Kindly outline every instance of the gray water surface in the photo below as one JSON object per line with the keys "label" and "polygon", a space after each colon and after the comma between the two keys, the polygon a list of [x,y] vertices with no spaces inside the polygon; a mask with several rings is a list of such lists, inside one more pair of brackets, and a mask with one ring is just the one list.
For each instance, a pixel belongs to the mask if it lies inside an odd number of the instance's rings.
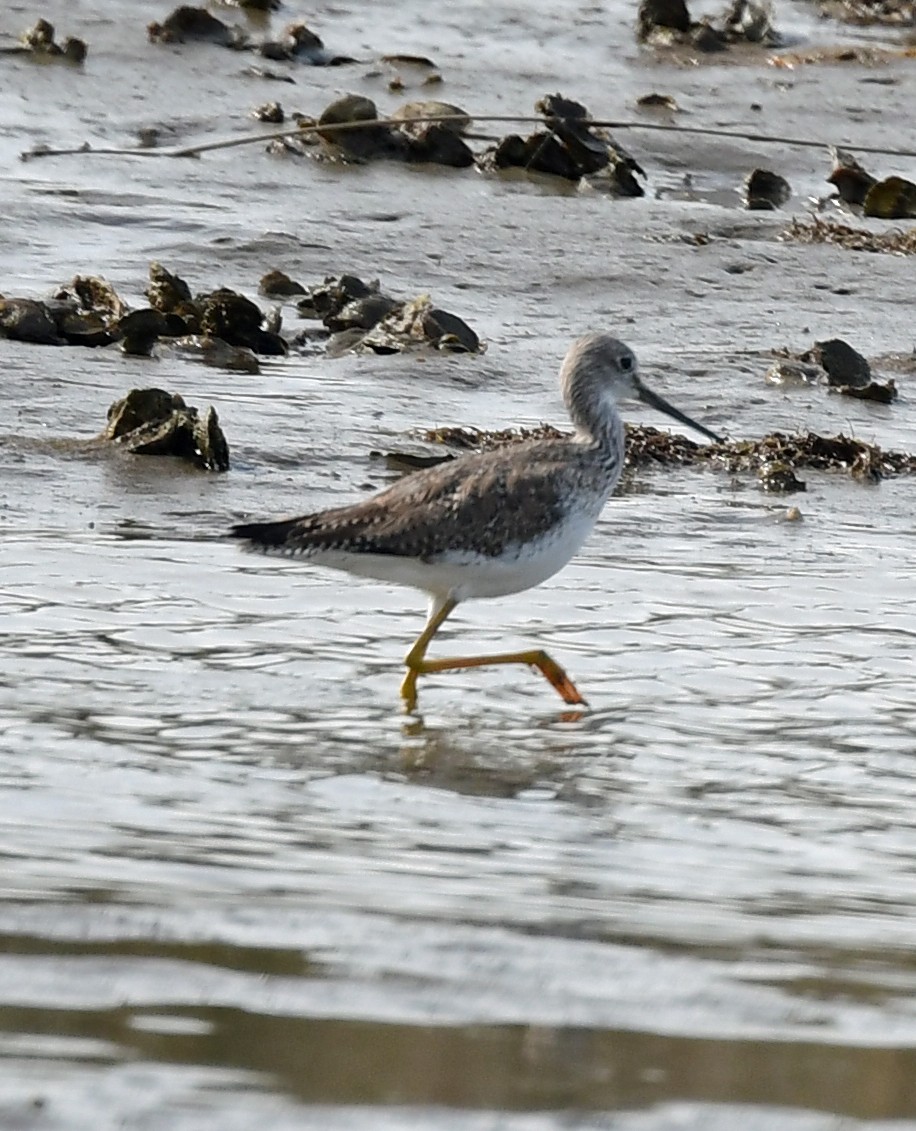
{"label": "gray water surface", "polygon": [[[389,93],[384,67],[294,69],[295,86],[245,77],[246,58],[209,47],[153,48],[142,25],[167,11],[113,1],[43,6],[61,35],[83,34],[91,48],[83,72],[2,57],[0,292],[38,296],[77,273],[102,273],[138,305],[154,257],[202,290],[224,284],[256,296],[257,278],[277,266],[306,283],[346,270],[377,278],[395,295],[426,294],[472,323],[489,345],[484,356],[290,357],[247,377],[191,363],[0,342],[0,1129],[390,1128],[825,1131],[916,1126],[916,727],[913,710],[914,483],[803,472],[808,491],[787,501],[762,494],[751,477],[690,470],[639,471],[607,508],[583,555],[544,587],[512,598],[463,606],[436,640],[442,654],[544,645],[569,669],[592,709],[572,716],[537,675],[513,667],[444,674],[421,683],[420,715],[403,717],[397,697],[401,658],[424,621],[421,595],[245,554],[220,536],[239,517],[285,515],[353,500],[392,480],[379,452],[434,426],[564,423],[554,374],[570,339],[587,330],[612,329],[637,349],[650,383],[688,413],[732,437],[808,429],[913,449],[912,365],[890,367],[903,396],[890,408],[763,382],[768,350],[840,335],[874,360],[911,354],[912,262],[780,241],[786,222],[825,191],[826,152],[631,132],[624,140],[648,171],[647,197],[629,202],[467,171],[328,166],[267,157],[261,145],[186,161],[88,156],[18,161],[34,143],[131,145],[137,128],[157,123],[179,142],[258,131],[247,112],[268,97],[313,113],[346,89],[371,95],[385,111],[427,89]],[[635,118],[634,98],[655,89],[675,94],[689,123],[905,148],[916,84],[911,62],[772,69],[762,52],[683,66],[637,50],[630,5],[457,3],[440,12],[422,4],[285,7],[272,26],[304,17],[332,49],[371,61],[392,50],[433,55],[446,81],[435,93],[479,113],[529,112],[536,98],[558,89],[602,115]],[[131,387],[154,383],[218,408],[233,451],[233,471],[221,477],[92,445],[110,403]],[[740,212],[740,179],[758,163],[779,169],[796,191],[784,215]],[[800,44],[895,39],[819,21],[805,5],[783,3],[776,20]],[[18,35],[37,14],[13,3],[0,14],[0,32]],[[891,157],[867,162],[877,172],[914,173]]]}

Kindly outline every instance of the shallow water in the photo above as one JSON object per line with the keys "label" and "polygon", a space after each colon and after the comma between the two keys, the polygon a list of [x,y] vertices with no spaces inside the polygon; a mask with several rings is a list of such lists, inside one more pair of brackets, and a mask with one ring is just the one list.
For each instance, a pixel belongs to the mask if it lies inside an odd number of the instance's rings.
{"label": "shallow water", "polygon": [[[871,357],[910,353],[911,262],[779,242],[787,217],[739,212],[740,178],[757,163],[777,168],[794,184],[793,213],[825,190],[823,152],[629,133],[625,141],[648,171],[648,197],[630,202],[459,173],[380,166],[345,169],[270,159],[260,148],[209,154],[198,161],[77,157],[18,162],[31,144],[131,144],[137,127],[161,123],[178,142],[257,131],[247,110],[270,97],[312,112],[346,89],[398,104],[371,67],[295,71],[295,87],[242,77],[242,58],[211,48],[153,49],[134,6],[113,0],[91,8],[45,4],[61,35],[82,33],[91,46],[85,72],[2,59],[0,292],[36,295],[76,273],[102,272],[136,303],[155,257],[202,289],[223,283],[249,292],[272,266],[307,283],[343,269],[377,277],[395,294],[427,293],[471,322],[489,344],[483,357],[289,358],[252,377],[104,352],[0,343],[0,837],[0,1127],[30,1129],[440,1128],[809,1131],[916,1126],[916,1031],[912,481],[868,485],[807,472],[801,522],[783,522],[787,501],[760,494],[752,479],[689,471],[640,472],[608,506],[585,552],[550,584],[514,598],[463,606],[441,635],[442,653],[543,644],[567,665],[592,707],[576,718],[528,671],[507,669],[447,674],[422,684],[420,717],[404,718],[396,701],[400,659],[422,622],[422,600],[409,592],[243,555],[218,536],[239,516],[284,514],[352,499],[391,480],[379,452],[432,425],[563,422],[554,373],[571,336],[611,327],[637,349],[651,383],[691,415],[734,437],[802,427],[913,449],[908,366],[893,371],[904,396],[890,408],[763,383],[767,350],[840,335]],[[434,55],[447,81],[437,93],[479,112],[526,112],[541,94],[558,88],[602,115],[634,117],[633,98],[655,88],[675,94],[693,123],[910,147],[899,126],[916,93],[912,64],[772,70],[753,56],[682,67],[638,53],[629,6],[459,3],[442,16],[410,2],[382,19],[380,6],[285,8],[277,24],[303,15],[333,49],[371,59],[391,50]],[[233,471],[217,477],[88,445],[112,400],[140,384],[159,384],[218,409],[233,451]],[[800,44],[894,37],[839,28],[787,3],[776,20]],[[0,30],[18,34],[36,14],[10,4]],[[868,167],[912,175],[898,160],[873,158]]]}

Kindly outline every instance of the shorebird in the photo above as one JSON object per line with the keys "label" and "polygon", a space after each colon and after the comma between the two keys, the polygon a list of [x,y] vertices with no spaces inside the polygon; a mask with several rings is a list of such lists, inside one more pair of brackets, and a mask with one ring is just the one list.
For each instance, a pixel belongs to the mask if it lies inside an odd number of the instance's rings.
{"label": "shorebird", "polygon": [[530,441],[494,451],[470,454],[411,474],[366,500],[296,518],[236,525],[230,532],[254,550],[295,557],[360,576],[413,587],[429,594],[428,621],[404,659],[407,671],[399,691],[408,711],[416,707],[418,676],[430,673],[500,664],[526,664],[538,669],[568,704],[586,703],[561,666],[541,649],[427,660],[427,648],[447,617],[466,599],[500,597],[536,586],[563,568],[582,546],[622,475],[626,436],[616,402],[633,396],[717,442],[721,438],[683,413],[643,384],[633,350],[609,334],[590,334],[573,343],[562,364],[559,376],[563,397],[576,432],[568,437]]}

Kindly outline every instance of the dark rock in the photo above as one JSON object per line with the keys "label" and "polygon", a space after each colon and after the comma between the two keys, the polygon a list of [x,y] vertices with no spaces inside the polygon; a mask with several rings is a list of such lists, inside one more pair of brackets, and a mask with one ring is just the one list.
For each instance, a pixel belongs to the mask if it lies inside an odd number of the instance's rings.
{"label": "dark rock", "polygon": [[854,386],[840,385],[834,389],[838,393],[862,400],[871,401],[876,403],[889,404],[897,399],[898,394],[895,382],[891,379],[886,382],[871,381],[863,386]]}
{"label": "dark rock", "polygon": [[151,22],[146,29],[151,42],[168,43],[205,42],[227,47],[237,48],[244,45],[246,37],[236,29],[230,28],[204,8],[186,5],[177,7],[162,23]]}
{"label": "dark rock", "polygon": [[517,167],[532,171],[558,176],[571,181],[578,181],[581,176],[581,169],[564,145],[552,134],[536,133],[524,139],[517,135],[508,135],[499,142],[492,154],[492,161],[496,168],[502,169]]}
{"label": "dark rock", "polygon": [[428,123],[413,130],[406,152],[407,159],[415,163],[433,163],[450,167],[463,168],[473,166],[475,162],[474,153],[464,141],[454,130],[435,123]]}
{"label": "dark rock", "polygon": [[306,295],[306,289],[283,272],[278,270],[272,270],[263,276],[259,283],[259,292],[268,298],[277,299],[290,298],[297,295]]}
{"label": "dark rock", "polygon": [[592,133],[588,125],[589,114],[584,106],[559,94],[552,94],[540,99],[535,105],[536,112],[543,115],[550,130],[563,144],[581,172],[579,176],[596,172],[608,165],[608,147],[606,142]]}
{"label": "dark rock", "polygon": [[805,483],[797,478],[793,469],[789,463],[778,460],[764,463],[759,469],[758,476],[761,487],[764,491],[772,493],[789,493],[805,491],[806,487]]}
{"label": "dark rock", "polygon": [[[379,117],[374,102],[362,96],[349,94],[338,99],[325,108],[318,120],[318,136],[335,151],[339,151],[349,157],[359,160],[378,158],[406,159],[409,148],[409,138],[403,132],[384,125],[360,125],[377,121]],[[332,127],[341,125],[346,128],[340,130]]]}
{"label": "dark rock", "polygon": [[640,40],[648,39],[655,28],[660,27],[684,33],[690,29],[691,21],[685,0],[640,0],[637,16],[637,35]]}
{"label": "dark rock", "polygon": [[[868,360],[842,339],[832,339],[821,342],[816,342],[814,350],[810,352],[826,371],[829,384],[837,386],[866,386],[871,380],[871,372]],[[808,355],[803,355],[803,360],[808,360]]]}
{"label": "dark rock", "polygon": [[182,397],[157,388],[131,390],[125,397],[111,405],[108,411],[108,421],[103,436],[122,445],[135,454],[179,456],[207,470],[226,471],[229,467],[229,450],[214,408],[209,407],[201,420],[196,408],[187,406]]}
{"label": "dark rock", "polygon": [[0,336],[13,340],[36,344],[55,345],[67,344],[60,334],[55,320],[44,303],[32,299],[16,298],[8,299],[0,298]]}
{"label": "dark rock", "polygon": [[200,325],[202,333],[219,337],[231,344],[247,344],[247,338],[260,329],[263,321],[263,314],[258,306],[244,296],[228,288],[219,288],[197,300],[200,311]]}
{"label": "dark rock", "polygon": [[149,267],[150,284],[146,291],[151,306],[155,309],[165,313],[175,310],[184,304],[190,303],[192,299],[191,291],[187,283],[176,274],[171,273],[155,260]]}
{"label": "dark rock", "polygon": [[689,35],[689,42],[698,50],[704,53],[717,53],[727,50],[727,39],[723,33],[705,19],[692,26]]}
{"label": "dark rock", "polygon": [[754,0],[734,0],[725,14],[723,24],[723,30],[727,39],[732,42],[742,40],[751,43],[764,43],[768,46],[775,46],[781,43],[782,39],[772,26],[770,12],[767,5],[754,2]]}
{"label": "dark rock", "polygon": [[298,312],[304,317],[324,318],[328,315],[333,315],[348,303],[379,291],[378,281],[367,284],[356,276],[345,274],[338,277],[327,276],[323,282],[308,289],[306,298],[297,305]]}
{"label": "dark rock", "polygon": [[442,128],[458,134],[464,134],[471,125],[471,118],[465,111],[456,105],[434,100],[407,102],[390,114],[392,118],[401,122],[400,128],[409,133],[415,133],[419,128],[427,123],[416,120],[438,117],[444,117],[450,119],[437,123]]}
{"label": "dark rock", "polygon": [[480,349],[480,341],[477,335],[462,319],[439,308],[430,307],[422,316],[422,328],[427,339],[438,348],[452,351],[477,353]]}
{"label": "dark rock", "polygon": [[873,185],[867,190],[864,200],[864,209],[865,215],[883,219],[916,218],[916,184],[898,176],[892,176]]}
{"label": "dark rock", "polygon": [[832,148],[834,165],[826,180],[837,188],[840,199],[847,203],[858,205],[863,204],[870,188],[877,183],[876,178],[870,175],[850,153],[837,148]]}
{"label": "dark rock", "polygon": [[251,114],[255,119],[268,124],[281,124],[285,121],[285,116],[281,106],[277,101],[272,101],[254,108]]}
{"label": "dark rock", "polygon": [[333,332],[354,328],[370,329],[395,310],[400,308],[403,304],[392,298],[379,292],[372,292],[360,298],[352,300],[334,312],[328,312],[323,319],[325,326]]}
{"label": "dark rock", "polygon": [[745,180],[745,194],[746,208],[750,210],[774,210],[786,203],[791,196],[791,188],[787,180],[780,175],[768,170],[759,168],[752,171]]}
{"label": "dark rock", "polygon": [[178,337],[188,332],[187,324],[177,315],[173,314],[166,315],[152,308],[145,308],[131,312],[120,319],[116,327],[116,333],[120,341],[122,352],[132,356],[150,356],[154,344],[160,337]]}

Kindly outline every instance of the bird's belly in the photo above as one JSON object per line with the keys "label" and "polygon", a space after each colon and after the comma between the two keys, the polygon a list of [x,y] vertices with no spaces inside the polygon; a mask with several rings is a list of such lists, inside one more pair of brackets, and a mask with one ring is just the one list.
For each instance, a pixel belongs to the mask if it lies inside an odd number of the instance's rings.
{"label": "bird's belly", "polygon": [[446,551],[431,559],[341,551],[324,551],[308,556],[316,564],[346,571],[355,575],[412,587],[441,597],[452,596],[459,600],[497,597],[521,591],[536,586],[563,568],[581,547],[594,525],[595,517],[588,515],[568,519],[548,534],[532,542],[509,544],[498,557],[467,550]]}

